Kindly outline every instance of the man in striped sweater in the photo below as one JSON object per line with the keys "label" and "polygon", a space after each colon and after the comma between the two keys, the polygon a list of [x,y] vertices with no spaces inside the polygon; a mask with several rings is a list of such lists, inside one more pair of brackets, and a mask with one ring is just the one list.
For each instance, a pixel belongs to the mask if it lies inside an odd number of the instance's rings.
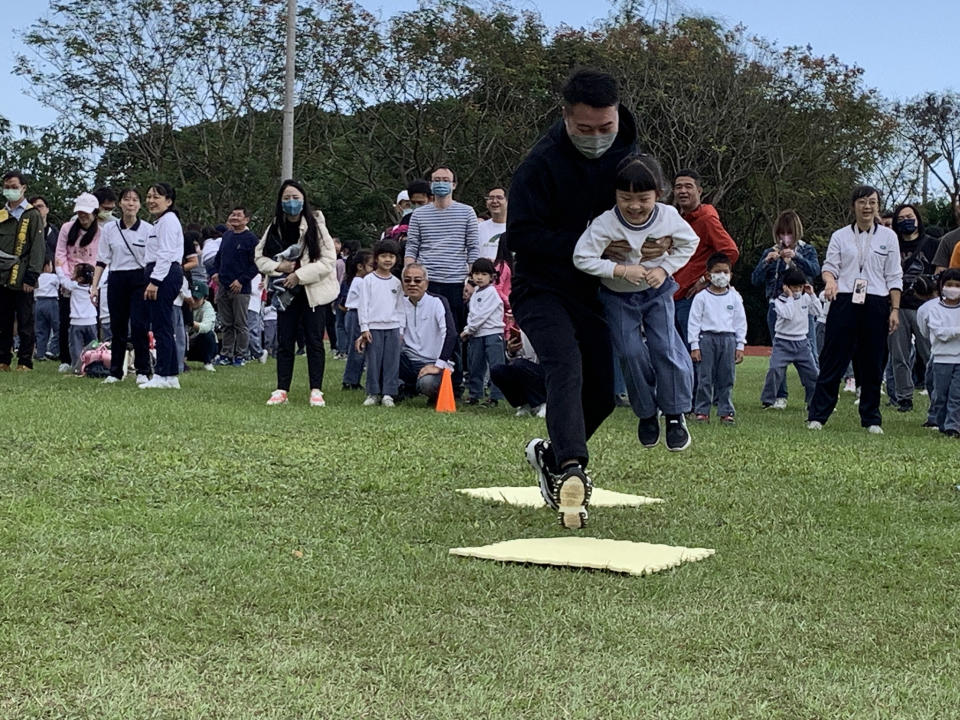
{"label": "man in striped sweater", "polygon": [[[435,200],[413,211],[410,217],[405,254],[405,265],[418,262],[427,269],[429,279],[428,292],[446,298],[453,314],[458,335],[466,324],[466,311],[463,299],[464,288],[470,266],[479,256],[477,215],[471,206],[453,200],[452,193],[456,186],[455,174],[450,168],[438,167],[431,174],[431,191]],[[455,368],[452,379],[456,396],[461,393],[463,375],[459,342],[453,357]]]}

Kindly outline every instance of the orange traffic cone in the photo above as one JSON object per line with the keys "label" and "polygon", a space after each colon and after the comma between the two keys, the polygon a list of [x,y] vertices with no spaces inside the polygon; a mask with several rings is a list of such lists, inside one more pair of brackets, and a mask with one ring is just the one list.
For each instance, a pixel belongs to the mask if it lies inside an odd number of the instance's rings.
{"label": "orange traffic cone", "polygon": [[441,383],[436,405],[436,411],[441,412],[452,413],[456,412],[456,406],[453,393],[451,370],[447,369],[443,369]]}

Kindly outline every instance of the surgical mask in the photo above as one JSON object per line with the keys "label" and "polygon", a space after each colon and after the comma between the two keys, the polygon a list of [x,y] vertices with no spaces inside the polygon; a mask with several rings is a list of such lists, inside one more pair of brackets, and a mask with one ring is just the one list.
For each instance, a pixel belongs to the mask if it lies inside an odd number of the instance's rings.
{"label": "surgical mask", "polygon": [[802,292],[798,291],[796,291],[791,293],[793,297],[795,300],[799,300],[802,296]]}
{"label": "surgical mask", "polygon": [[431,184],[431,190],[433,195],[437,197],[442,198],[449,196],[452,192],[452,182],[444,181],[433,181]]}
{"label": "surgical mask", "polygon": [[612,133],[600,135],[575,135],[568,133],[570,140],[579,152],[589,159],[594,159],[598,158],[608,151],[613,144],[616,138],[616,133]]}
{"label": "surgical mask", "polygon": [[942,288],[941,293],[944,299],[951,300],[955,300],[960,299],[960,287],[955,287],[950,286]]}
{"label": "surgical mask", "polygon": [[411,208],[406,208],[402,210],[401,217],[402,218],[404,218],[408,216],[413,213],[414,207],[409,207]]}
{"label": "surgical mask", "polygon": [[897,227],[901,234],[908,235],[916,231],[917,227],[917,223],[915,219],[904,219],[897,222]]}
{"label": "surgical mask", "polygon": [[99,211],[98,214],[99,219],[103,221],[109,221],[114,217],[111,211]]}
{"label": "surgical mask", "polygon": [[787,248],[792,247],[794,237],[790,234],[786,234],[780,236],[779,240],[782,247]]}
{"label": "surgical mask", "polygon": [[18,188],[5,188],[3,191],[3,195],[6,200],[10,203],[14,202],[19,201],[22,195],[22,189]]}
{"label": "surgical mask", "polygon": [[715,286],[721,288],[726,288],[729,284],[730,278],[729,274],[725,273],[711,273],[710,276],[711,283]]}
{"label": "surgical mask", "polygon": [[295,216],[300,214],[303,208],[303,202],[301,199],[293,198],[282,200],[282,208],[285,213],[290,216]]}

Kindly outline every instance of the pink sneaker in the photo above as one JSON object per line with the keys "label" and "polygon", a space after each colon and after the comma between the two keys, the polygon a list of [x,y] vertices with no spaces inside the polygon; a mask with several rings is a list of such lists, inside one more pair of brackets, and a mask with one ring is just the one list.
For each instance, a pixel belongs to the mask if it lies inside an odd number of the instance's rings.
{"label": "pink sneaker", "polygon": [[318,389],[312,389],[310,395],[309,404],[313,407],[325,407],[325,401],[322,392]]}
{"label": "pink sneaker", "polygon": [[286,404],[288,399],[288,392],[278,389],[273,392],[269,398],[266,403],[269,406],[282,404]]}

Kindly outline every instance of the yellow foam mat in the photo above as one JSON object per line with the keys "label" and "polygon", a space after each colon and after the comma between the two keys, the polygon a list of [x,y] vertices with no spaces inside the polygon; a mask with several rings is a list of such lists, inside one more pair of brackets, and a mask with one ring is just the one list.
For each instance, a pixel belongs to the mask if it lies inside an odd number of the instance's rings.
{"label": "yellow foam mat", "polygon": [[[517,506],[537,508],[545,505],[538,486],[528,487],[497,487],[458,489],[457,492],[476,498],[501,502]],[[591,507],[637,507],[650,504],[664,503],[662,499],[622,493],[594,487],[590,502]]]}
{"label": "yellow foam mat", "polygon": [[523,539],[506,541],[480,547],[453,548],[449,552],[453,555],[500,561],[596,569],[641,576],[676,567],[683,563],[702,560],[716,553],[714,549],[684,547],[585,537],[561,537],[557,538]]}

